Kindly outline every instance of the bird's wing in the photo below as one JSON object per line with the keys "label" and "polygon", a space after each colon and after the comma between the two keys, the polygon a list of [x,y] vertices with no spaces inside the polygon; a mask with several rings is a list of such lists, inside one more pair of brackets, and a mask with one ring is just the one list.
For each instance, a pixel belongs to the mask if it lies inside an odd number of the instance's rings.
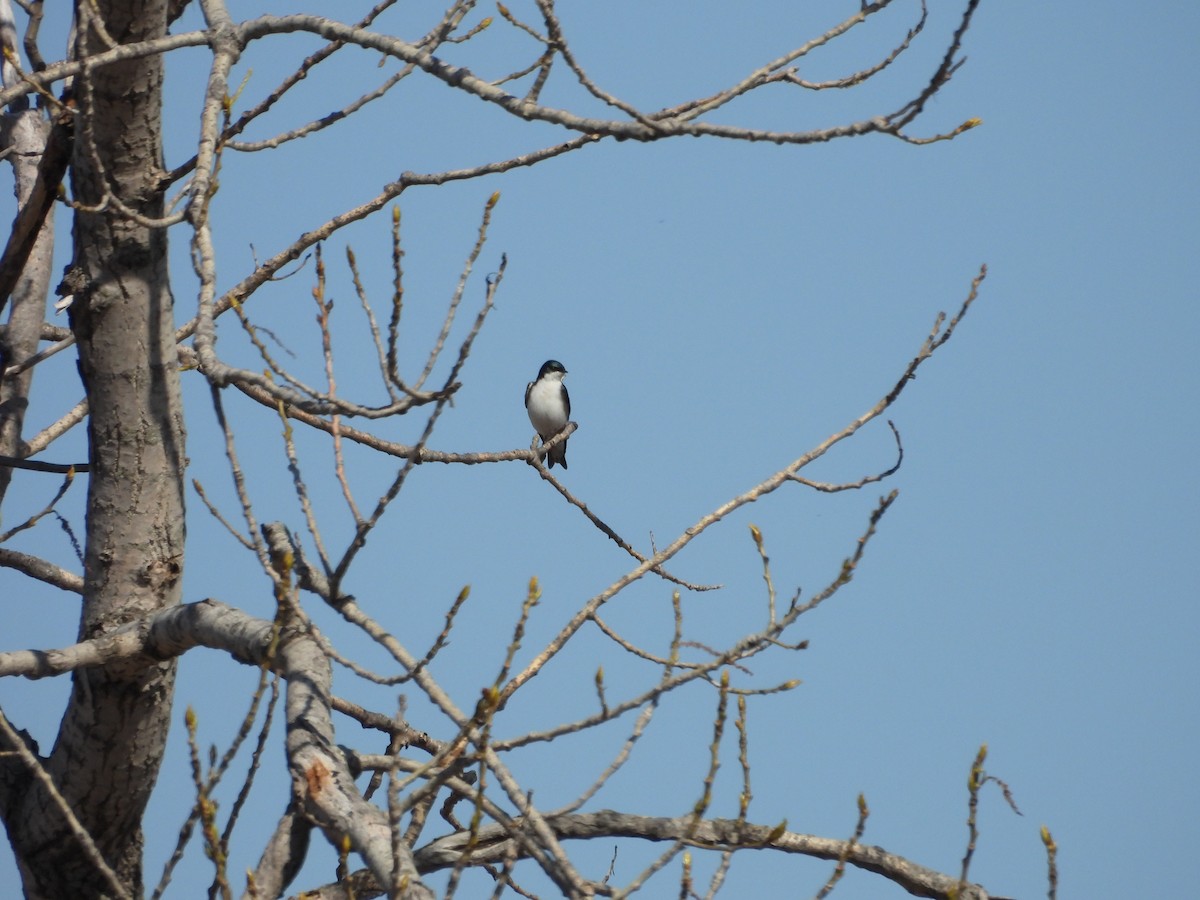
{"label": "bird's wing", "polygon": [[570,400],[568,391],[565,385],[560,383],[560,387],[562,392],[562,400],[565,408],[566,418],[570,420]]}
{"label": "bird's wing", "polygon": [[531,382],[527,384],[527,385],[524,397],[525,406],[527,410],[529,406],[530,396],[531,392],[535,382]]}

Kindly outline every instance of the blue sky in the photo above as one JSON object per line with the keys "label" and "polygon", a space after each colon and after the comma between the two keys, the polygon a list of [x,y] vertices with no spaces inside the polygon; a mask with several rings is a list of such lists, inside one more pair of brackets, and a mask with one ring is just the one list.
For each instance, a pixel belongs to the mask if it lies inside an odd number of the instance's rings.
{"label": "blue sky", "polygon": [[[750,708],[755,820],[838,838],[853,832],[859,791],[873,810],[864,839],[934,868],[955,872],[966,842],[966,772],[979,744],[989,743],[988,771],[1009,783],[1023,817],[986,789],[973,877],[1002,897],[1044,896],[1046,863],[1037,830],[1047,824],[1060,846],[1061,897],[1183,896],[1193,883],[1196,789],[1183,752],[1197,741],[1197,529],[1196,420],[1183,401],[1200,396],[1200,313],[1192,270],[1197,244],[1196,10],[1192,5],[1096,3],[1085,14],[1068,6],[984,0],[964,46],[968,61],[911,131],[928,135],[980,116],[984,125],[953,141],[920,148],[877,137],[799,148],[686,139],[647,146],[611,142],[495,179],[411,191],[403,197],[409,370],[421,366],[490,193],[502,194],[465,308],[472,314],[503,251],[510,261],[497,303],[431,447],[465,452],[527,446],[531,436],[520,395],[547,356],[564,361],[579,430],[571,439],[566,485],[636,547],[663,546],[703,514],[779,469],[871,406],[901,373],[941,310],[957,310],[981,262],[990,270],[972,313],[889,413],[904,437],[905,464],[886,485],[828,497],[794,485],[735,515],[672,561],[679,576],[727,587],[684,599],[695,641],[727,643],[762,621],[762,572],[746,526],[761,527],[781,594],[818,589],[836,575],[882,492],[900,490],[851,586],[799,624],[810,649],[755,662],[753,684],[803,679],[795,691],[754,700]],[[631,563],[523,464],[420,468],[363,554],[347,588],[387,627],[420,648],[437,633],[446,605],[466,583],[473,592],[440,673],[465,706],[494,675],[530,575],[544,587],[526,646],[533,648]],[[221,287],[336,211],[364,201],[402,172],[453,169],[567,139],[565,131],[513,122],[476,101],[414,78],[352,120],[272,154],[227,155],[215,209]],[[561,13],[576,54],[600,84],[650,111],[711,92],[835,23],[856,4],[618,4]],[[672,816],[690,809],[701,788],[715,696],[696,688],[659,713],[633,764],[601,804]],[[909,55],[865,90],[815,96],[775,89],[728,108],[718,121],[791,128],[819,127],[895,109],[936,65],[961,5],[934,0],[928,28]],[[390,295],[388,215],[350,227],[326,244],[343,387],[377,391],[343,254],[353,244],[368,292],[383,310]],[[612,692],[655,677],[589,635],[508,712],[505,735],[564,719],[602,664]],[[187,600],[215,597],[269,617],[270,589],[190,495]],[[302,523],[279,450],[279,423],[226,392],[262,519]],[[183,661],[176,703],[196,706],[204,739],[222,744],[235,727],[254,676],[202,652]],[[0,571],[6,648],[70,643],[78,619],[74,600]],[[394,68],[346,51],[247,137],[260,140],[345,104]],[[253,313],[298,354],[297,369],[318,381],[311,265],[254,300]],[[544,751],[513,763],[547,806],[575,795],[619,745],[626,725],[553,758]],[[735,860],[724,896],[811,895],[823,884],[829,865],[756,853]],[[916,20],[914,4],[898,3],[863,33],[813,56],[806,77],[833,78],[869,64]],[[177,727],[151,813],[147,872],[158,872],[185,814],[187,752]],[[205,55],[193,50],[168,71],[168,164],[182,161],[197,127]],[[206,390],[193,373],[186,382],[192,474],[233,513]],[[671,585],[643,579],[612,604],[609,621],[647,643],[669,634]],[[849,481],[892,464],[891,435],[879,421],[811,469],[812,477]],[[1,684],[4,711],[49,748],[66,684]],[[302,439],[308,474],[335,547],[349,535],[323,441]],[[316,43],[291,37],[246,55],[248,106]],[[493,76],[531,48],[497,26],[453,53],[477,74]],[[80,396],[66,353],[37,383],[34,429],[53,419]],[[286,788],[266,777],[233,871],[252,865]],[[394,474],[391,461],[353,453],[350,478],[368,505]],[[19,475],[4,522],[40,508],[55,488],[40,476]],[[735,815],[738,781],[735,744],[727,738],[714,815]],[[68,564],[67,539],[46,523],[13,545]],[[174,234],[176,302],[186,315],[196,301],[183,230]],[[847,900],[896,895],[872,876],[852,872],[833,895]],[[432,16],[416,5],[385,19],[385,30],[407,36]],[[181,866],[175,895],[191,897],[208,876],[199,857]],[[623,846],[614,881],[629,880],[648,857]],[[386,438],[414,440],[420,420],[375,423]],[[85,438],[79,428],[44,457],[76,458]],[[231,322],[219,348],[255,366]],[[545,101],[592,108],[564,81]],[[608,845],[580,850],[598,875],[612,856]],[[8,850],[0,850],[0,885],[18,884]],[[81,484],[64,510],[82,535]],[[665,873],[647,895],[673,896],[678,883]],[[386,711],[396,698],[381,690],[361,695]],[[261,11],[263,4],[229,3],[236,19]],[[345,634],[346,649],[384,663]],[[325,858],[307,883],[329,876]]]}

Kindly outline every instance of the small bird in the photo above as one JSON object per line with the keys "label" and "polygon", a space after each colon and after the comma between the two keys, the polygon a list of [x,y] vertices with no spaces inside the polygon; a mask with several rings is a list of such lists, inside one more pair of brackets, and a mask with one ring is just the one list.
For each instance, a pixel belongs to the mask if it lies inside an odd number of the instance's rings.
{"label": "small bird", "polygon": [[[547,361],[541,366],[536,380],[528,384],[525,393],[525,404],[530,420],[544,443],[566,426],[570,416],[570,399],[562,378],[568,373],[562,363],[552,359]],[[547,453],[548,467],[552,469],[557,461],[567,470],[566,451],[567,440],[563,440]]]}

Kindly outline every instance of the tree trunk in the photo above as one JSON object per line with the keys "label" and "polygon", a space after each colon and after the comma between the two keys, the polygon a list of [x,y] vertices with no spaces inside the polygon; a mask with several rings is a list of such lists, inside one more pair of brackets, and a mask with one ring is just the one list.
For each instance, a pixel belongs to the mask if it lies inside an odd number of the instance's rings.
{"label": "tree trunk", "polygon": [[[78,342],[79,367],[89,402],[90,479],[87,502],[85,581],[80,638],[90,638],[179,601],[184,547],[184,431],[167,264],[167,231],[137,223],[107,199],[111,196],[142,217],[161,217],[165,205],[155,180],[162,167],[161,126],[162,59],[153,57],[106,67],[77,77],[73,90],[79,107],[72,172],[73,197],[96,212],[75,211],[72,285],[77,287],[70,320]],[[130,895],[142,895],[142,816],[160,766],[170,718],[175,667],[173,662],[150,667],[116,666],[76,672],[68,710],[45,768]],[[114,893],[108,880],[84,853],[42,788],[31,784],[7,821],[29,897],[92,897]],[[108,36],[122,44],[166,34],[167,0],[102,0],[96,5]],[[105,50],[107,40],[92,27],[80,27],[78,57]]]}

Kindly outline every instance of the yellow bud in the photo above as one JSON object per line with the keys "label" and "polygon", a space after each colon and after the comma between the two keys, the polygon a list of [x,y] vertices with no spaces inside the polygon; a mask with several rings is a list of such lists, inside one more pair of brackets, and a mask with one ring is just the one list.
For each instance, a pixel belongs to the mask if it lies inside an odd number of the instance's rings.
{"label": "yellow bud", "polygon": [[787,824],[787,820],[786,818],[774,827],[764,840],[764,844],[768,844],[772,843],[780,838],[786,830]]}

